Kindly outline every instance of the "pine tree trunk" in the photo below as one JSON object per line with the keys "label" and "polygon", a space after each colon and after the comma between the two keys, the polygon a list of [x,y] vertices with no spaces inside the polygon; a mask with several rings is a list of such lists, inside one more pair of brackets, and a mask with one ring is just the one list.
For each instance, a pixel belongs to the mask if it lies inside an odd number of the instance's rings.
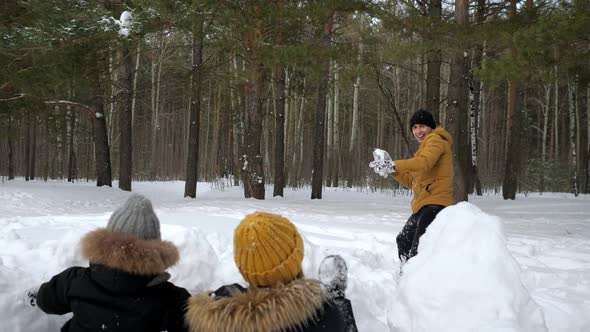
{"label": "pine tree trunk", "polygon": [[135,124],[136,115],[135,117],[136,110],[137,100],[137,89],[139,72],[140,66],[141,44],[141,39],[137,39],[137,44],[135,56],[135,64],[133,74],[133,85],[131,101],[131,110],[132,116],[131,123],[132,129]]}
{"label": "pine tree trunk", "polygon": [[572,185],[572,193],[577,197],[579,193],[578,184],[578,172],[577,167],[578,161],[577,154],[576,133],[577,91],[577,79],[573,78],[568,81],[568,91],[569,121],[570,125],[569,127],[570,133],[569,137],[571,150],[570,150],[572,161],[571,177]]}
{"label": "pine tree trunk", "polygon": [[[271,117],[263,115],[270,115],[272,112],[270,107],[274,107],[274,102],[272,102],[272,98],[267,97],[263,102],[265,106],[265,110],[263,112],[262,124],[263,142],[262,148],[263,154],[263,160],[264,174],[272,174],[272,171],[274,160],[271,163],[271,151],[272,153],[271,140],[272,129],[271,122]],[[274,89],[270,83],[270,90]],[[268,95],[270,95],[274,92],[270,91]]]}
{"label": "pine tree trunk", "polygon": [[[333,132],[334,128],[333,115],[333,100],[332,89],[328,88],[327,96],[326,125],[326,147],[325,151],[326,155],[325,159],[326,179],[326,187],[332,187],[333,165]],[[330,63],[329,82],[333,82],[333,62],[331,59]]]}
{"label": "pine tree trunk", "polygon": [[119,85],[121,89],[120,96],[117,105],[117,109],[120,133],[119,140],[120,145],[119,152],[120,163],[119,164],[119,188],[126,191],[131,191],[132,183],[132,112],[131,112],[133,77],[133,58],[128,46],[124,46],[118,52],[118,71]]}
{"label": "pine tree trunk", "polygon": [[8,143],[8,180],[12,180],[15,178],[14,153],[13,141],[14,141],[13,137],[12,128],[12,121],[13,123],[12,115],[8,115],[8,130],[7,128],[8,135],[8,139],[7,137]]}
{"label": "pine tree trunk", "polygon": [[[205,138],[200,140],[201,145],[199,150],[203,152],[204,160],[208,160],[210,157],[209,145],[210,139],[211,117],[211,112],[213,107],[214,101],[213,83],[209,80],[208,93],[206,99],[206,113],[203,120],[206,122],[201,124],[204,129],[204,133],[201,135]],[[203,161],[200,166],[200,173],[204,175],[204,179],[206,180],[210,179],[207,167],[208,163]]]}
{"label": "pine tree trunk", "polygon": [[585,174],[585,186],[584,193],[590,193],[590,84],[588,84],[586,90],[586,119],[587,129],[586,136],[587,134],[586,143],[586,151]]}
{"label": "pine tree trunk", "polygon": [[219,155],[220,151],[219,144],[220,140],[221,118],[221,108],[222,104],[221,95],[221,87],[216,86],[214,113],[213,131],[210,156],[208,159],[212,162],[210,162],[210,171],[214,180],[222,176],[221,171],[221,165],[223,158]]}
{"label": "pine tree trunk", "polygon": [[[131,104],[131,127],[132,133],[134,133],[132,141],[134,146],[138,147],[138,149],[134,149],[132,160],[136,160],[136,165],[141,165],[145,164],[145,160],[143,157],[144,146],[143,131],[141,126],[137,126],[136,122],[137,118],[136,114],[137,110],[137,93],[139,78],[141,47],[141,39],[137,37],[135,52],[133,55],[135,56],[135,61],[132,75],[133,77],[132,81]],[[144,179],[144,175],[145,167],[137,167],[134,173]]]}
{"label": "pine tree trunk", "polygon": [[59,174],[60,178],[66,178],[67,174],[67,164],[68,144],[67,146],[68,138],[68,117],[71,112],[69,106],[66,106],[66,111],[59,109],[60,113],[59,117],[60,121],[60,134],[58,137],[60,157],[59,160]]}
{"label": "pine tree trunk", "polygon": [[110,156],[106,122],[104,114],[104,106],[102,96],[102,90],[99,82],[100,78],[97,72],[96,81],[97,79],[95,95],[93,99],[93,106],[96,115],[93,123],[95,146],[95,158],[97,182],[97,186],[112,186],[112,180]]}
{"label": "pine tree trunk", "polygon": [[338,63],[334,61],[334,91],[333,114],[333,145],[332,158],[333,168],[332,172],[333,176],[332,185],[334,187],[339,187],[339,176],[342,172],[341,165],[341,151],[340,147],[341,143],[340,136],[340,105],[339,70]]}
{"label": "pine tree trunk", "polygon": [[[440,85],[441,55],[441,49],[435,48],[427,52],[427,67],[426,90],[426,101],[425,103],[426,109],[430,111],[434,114],[438,114],[440,102]],[[441,20],[442,11],[441,0],[432,0],[430,2],[428,16],[430,17],[432,25],[438,26]],[[439,36],[434,36],[432,32],[431,38],[436,38]]]}
{"label": "pine tree trunk", "polygon": [[[116,96],[118,92],[116,84],[110,84],[109,93],[109,112],[105,116],[108,132],[108,140],[109,144],[114,144],[114,136],[117,131],[116,126],[117,122],[115,117],[117,112],[115,102],[116,104]],[[109,49],[109,76],[112,82],[116,82],[118,79],[118,71],[114,69],[114,63],[113,52]]]}
{"label": "pine tree trunk", "polygon": [[554,109],[554,144],[554,152],[553,159],[558,160],[560,159],[559,138],[559,112],[560,114],[559,107],[559,87],[558,70],[557,66],[554,67],[555,79],[555,86]]}
{"label": "pine tree trunk", "polygon": [[[356,155],[360,149],[359,145],[360,117],[359,107],[360,101],[359,97],[361,82],[360,73],[357,73],[353,87],[352,117],[351,130],[348,153],[348,162],[347,164],[349,169],[348,176],[348,187],[352,187],[356,174],[357,169],[355,161],[357,160]],[[357,58],[358,68],[356,69],[360,69],[362,59],[363,43],[359,34]]]}
{"label": "pine tree trunk", "polygon": [[[502,184],[503,198],[514,200],[516,195],[518,180],[518,166],[520,151],[520,136],[521,128],[520,113],[522,93],[521,88],[521,83],[516,80],[509,80],[508,97],[507,118],[506,127],[506,153],[503,183]],[[517,11],[516,0],[511,0],[510,6],[511,10],[510,17],[515,18]],[[514,56],[515,50],[511,50]]]}
{"label": "pine tree trunk", "polygon": [[[471,140],[472,147],[475,151],[475,161],[473,164],[473,179],[477,196],[482,196],[482,189],[478,164],[477,159],[480,155],[480,150],[478,142],[478,138],[481,136],[479,131],[482,107],[482,83],[480,80],[473,77],[473,67],[480,68],[482,63],[484,44],[477,44],[474,49],[473,65],[470,69],[470,76],[472,84],[472,88],[473,100],[472,99],[473,107],[473,118],[472,126],[474,135]],[[485,22],[486,4],[486,0],[477,0],[477,7],[475,15],[476,24],[482,24]],[[469,191],[471,191],[471,185]]]}
{"label": "pine tree trunk", "polygon": [[103,112],[98,111],[98,115],[94,124],[95,146],[95,157],[97,181],[97,186],[107,186],[112,187],[111,163],[110,163],[108,139],[107,135],[106,123]]}
{"label": "pine tree trunk", "polygon": [[[467,185],[472,182],[467,180],[472,173],[471,156],[469,140],[468,104],[468,61],[466,52],[462,50],[455,50],[451,64],[449,81],[446,123],[447,128],[454,139],[453,151],[454,169],[454,184],[453,193],[455,202],[468,201],[468,195]],[[468,0],[455,0],[455,21],[466,29],[468,29]]]}
{"label": "pine tree trunk", "polygon": [[35,179],[36,156],[36,147],[37,141],[36,143],[37,133],[37,115],[35,111],[32,112],[31,135],[31,149],[30,158],[29,173],[29,177],[30,181]]}
{"label": "pine tree trunk", "polygon": [[[551,93],[551,85],[546,83],[543,87],[544,91],[544,101],[542,106],[543,122],[542,132],[541,151],[541,161],[544,163],[547,159],[547,140],[549,124],[550,109]],[[540,190],[543,191],[545,190]]]}
{"label": "pine tree trunk", "polygon": [[[244,84],[245,109],[244,148],[243,146],[242,164],[244,187],[244,194],[245,198],[265,199],[265,182],[263,162],[263,157],[261,149],[261,142],[263,114],[263,101],[262,97],[264,86],[264,67],[262,62],[259,48],[262,41],[261,39],[264,35],[263,22],[261,18],[257,18],[255,26],[251,27],[245,34],[246,60],[248,61],[247,76],[247,80]],[[259,8],[257,7],[252,10],[259,16]]]}
{"label": "pine tree trunk", "polygon": [[468,194],[473,192],[473,188],[475,185],[478,196],[481,196],[482,194],[478,171],[478,146],[477,142],[478,132],[479,104],[479,92],[480,84],[474,80],[472,69],[468,63],[468,77],[469,99],[469,125],[470,137],[471,159],[471,172],[470,176],[466,177],[466,193]]}
{"label": "pine tree trunk", "polygon": [[274,149],[274,183],[273,196],[284,196],[283,190],[285,186],[285,174],[284,170],[285,148],[284,142],[285,134],[285,71],[282,65],[279,64],[275,66],[275,78],[274,82],[275,86],[275,124]]}
{"label": "pine tree trunk", "polygon": [[296,91],[293,100],[292,107],[290,107],[291,113],[290,117],[291,121],[290,129],[288,137],[291,143],[287,145],[291,151],[286,155],[293,156],[290,160],[290,165],[288,175],[288,181],[293,186],[301,186],[301,177],[303,166],[303,151],[305,135],[303,125],[304,115],[306,103],[306,98],[305,94],[306,88],[306,78],[303,77],[300,88],[301,92],[300,97]]}
{"label": "pine tree trunk", "polygon": [[45,182],[47,182],[49,175],[49,154],[50,156],[49,149],[50,144],[49,141],[49,116],[52,111],[50,107],[44,114],[43,118],[44,128],[43,133],[44,131],[43,148],[43,163],[44,161],[43,170],[43,177]]}
{"label": "pine tree trunk", "polygon": [[250,80],[244,84],[244,93],[246,101],[245,108],[247,120],[245,124],[244,139],[244,143],[242,161],[243,178],[245,189],[244,193],[246,198],[265,199],[263,160],[261,148],[262,122],[262,103],[261,96],[263,81],[263,66],[255,57],[251,58],[255,63],[251,69]]}
{"label": "pine tree trunk", "polygon": [[25,123],[24,131],[25,139],[25,149],[24,153],[25,161],[24,159],[25,167],[25,181],[30,181],[30,169],[31,161],[30,163],[31,155],[30,149],[31,145],[31,111],[27,109],[25,112],[26,116],[24,123]]}
{"label": "pine tree trunk", "polygon": [[150,65],[151,71],[150,80],[151,78],[151,92],[150,96],[151,108],[151,125],[150,148],[150,178],[156,179],[158,174],[158,166],[162,163],[158,159],[158,139],[160,132],[160,93],[161,75],[165,48],[164,39],[160,30],[156,35],[158,47],[156,50],[157,54],[153,57]]}
{"label": "pine tree trunk", "polygon": [[546,170],[545,163],[547,159],[547,142],[549,123],[550,110],[551,94],[551,84],[546,84],[543,86],[544,90],[544,101],[542,106],[543,122],[541,148],[541,157],[542,165],[541,170],[540,189],[539,187],[540,192],[545,192],[545,182]]}
{"label": "pine tree trunk", "polygon": [[305,93],[306,84],[306,80],[304,78],[302,89],[302,94],[300,98],[300,102],[296,119],[297,120],[294,133],[295,139],[295,145],[296,157],[293,161],[294,166],[293,168],[295,171],[293,177],[295,184],[299,186],[302,184],[302,180],[304,167],[304,151],[306,139],[306,135],[304,126],[305,122],[305,112],[307,100]]}
{"label": "pine tree trunk", "polygon": [[199,141],[200,125],[201,99],[203,68],[203,39],[204,35],[203,26],[204,22],[200,22],[194,22],[192,37],[192,44],[191,48],[192,56],[191,76],[190,109],[189,131],[187,157],[187,161],[184,197],[196,198],[198,175]]}
{"label": "pine tree trunk", "polygon": [[518,160],[520,153],[520,139],[519,134],[521,129],[520,120],[521,91],[520,82],[514,80],[509,81],[508,98],[506,142],[506,154],[503,184],[502,183],[503,198],[514,200],[516,195],[517,187],[517,182]]}
{"label": "pine tree trunk", "polygon": [[67,182],[72,182],[75,178],[75,170],[76,166],[75,161],[74,135],[74,129],[76,121],[76,117],[74,112],[69,111],[70,115],[70,120],[68,125],[69,129],[68,148],[69,151],[68,156],[68,163]]}
{"label": "pine tree trunk", "polygon": [[238,70],[236,55],[233,55],[231,64],[230,65],[230,70],[231,74],[230,77],[230,98],[232,114],[237,118],[232,121],[232,133],[233,145],[232,143],[233,151],[232,165],[233,185],[235,186],[239,186],[239,181],[241,172],[240,163],[240,151],[242,144],[241,139],[243,136],[241,130],[243,128],[242,121],[242,117],[239,115],[242,105],[239,93],[234,92],[238,90],[234,88],[237,84]]}
{"label": "pine tree trunk", "polygon": [[[327,58],[321,58],[321,69],[318,87],[318,93],[315,116],[315,121],[313,155],[313,165],[312,186],[311,199],[322,199],[323,170],[323,164],[325,145],[325,141],[324,132],[325,128],[326,100],[329,78],[330,60]],[[331,15],[324,24],[324,30],[321,41],[321,47],[326,50],[330,48],[332,31],[332,15]],[[357,82],[361,78],[357,77]]]}
{"label": "pine tree trunk", "polygon": [[94,156],[97,187],[106,186],[112,187],[112,173],[109,140],[107,129],[107,124],[105,114],[105,104],[104,97],[106,90],[102,84],[102,72],[104,57],[104,53],[99,50],[94,55],[96,57],[96,67],[93,79],[94,86],[93,95],[91,100],[91,104],[94,115],[92,123],[93,127],[94,149]]}

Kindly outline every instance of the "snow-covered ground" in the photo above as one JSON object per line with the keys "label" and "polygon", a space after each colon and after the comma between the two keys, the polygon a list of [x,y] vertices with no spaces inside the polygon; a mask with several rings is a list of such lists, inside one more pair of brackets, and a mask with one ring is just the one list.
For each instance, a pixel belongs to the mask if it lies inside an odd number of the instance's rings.
{"label": "snow-covered ground", "polygon": [[[310,190],[286,190],[286,198],[271,198],[272,188],[268,191],[266,201],[244,199],[241,188],[198,183],[198,199],[182,199],[184,182],[134,183],[134,190],[151,198],[162,225],[162,237],[175,243],[181,251],[181,261],[170,270],[173,282],[193,292],[205,291],[233,281],[245,284],[233,262],[232,243],[233,229],[246,214],[258,210],[282,214],[295,223],[304,237],[305,247],[304,272],[309,277],[317,277],[317,267],[325,255],[339,254],[347,260],[349,273],[348,293],[360,331],[581,331],[590,331],[590,197],[565,194],[521,195],[514,201],[505,201],[499,196],[470,197],[470,201],[445,209],[437,218],[421,241],[420,254],[409,262],[400,277],[395,238],[410,213],[409,196],[393,192],[375,193],[353,189],[326,189],[322,200],[310,200]],[[97,188],[91,183],[67,183],[18,180],[0,183],[0,331],[56,331],[68,317],[49,316],[25,304],[24,293],[69,266],[88,264],[80,255],[78,241],[86,232],[106,225],[109,215],[130,194],[115,188]]]}

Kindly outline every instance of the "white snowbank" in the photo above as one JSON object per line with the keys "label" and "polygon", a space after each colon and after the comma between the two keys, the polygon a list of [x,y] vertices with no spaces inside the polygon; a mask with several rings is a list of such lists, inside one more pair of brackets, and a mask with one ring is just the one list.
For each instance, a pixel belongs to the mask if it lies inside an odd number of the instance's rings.
{"label": "white snowbank", "polygon": [[423,331],[471,331],[475,332],[492,331],[546,331],[545,321],[540,308],[531,297],[520,278],[521,272],[518,264],[508,250],[504,232],[498,218],[484,213],[474,205],[463,202],[445,209],[438,215],[420,241],[419,254],[408,262],[404,267],[394,303],[390,310],[391,313],[389,323],[394,330],[418,332]]}
{"label": "white snowbank", "polygon": [[[357,189],[325,188],[322,200],[310,200],[308,189],[287,190],[284,197],[272,197],[269,192],[265,201],[244,199],[242,188],[217,183],[213,191],[210,184],[198,183],[197,200],[183,198],[184,182],[133,182],[134,191],[145,195],[151,199],[160,220],[163,239],[174,242],[180,248],[181,260],[170,271],[174,283],[195,293],[235,282],[245,284],[233,262],[232,231],[244,216],[256,210],[282,214],[294,222],[303,236],[305,247],[303,267],[306,276],[317,278],[319,264],[326,255],[339,254],[346,260],[349,271],[347,297],[351,300],[359,331],[384,331],[414,327],[431,331],[469,331],[478,318],[488,325],[479,324],[474,328],[483,331],[543,331],[537,308],[524,290],[522,283],[541,308],[549,332],[590,332],[590,196],[582,195],[578,198],[565,194],[519,196],[516,201],[505,201],[499,196],[470,197],[472,204],[462,204],[444,210],[421,240],[420,254],[405,265],[405,275],[400,278],[395,239],[410,213],[410,196],[397,193],[374,193]],[[0,182],[0,332],[55,332],[67,320],[67,316],[47,315],[25,304],[24,293],[72,265],[88,265],[80,254],[78,242],[88,231],[105,226],[111,212],[123,202],[129,194],[116,188],[98,188],[92,183],[25,181]],[[506,230],[507,243],[497,219],[491,215],[499,215]],[[460,310],[468,310],[466,315],[462,316]]]}

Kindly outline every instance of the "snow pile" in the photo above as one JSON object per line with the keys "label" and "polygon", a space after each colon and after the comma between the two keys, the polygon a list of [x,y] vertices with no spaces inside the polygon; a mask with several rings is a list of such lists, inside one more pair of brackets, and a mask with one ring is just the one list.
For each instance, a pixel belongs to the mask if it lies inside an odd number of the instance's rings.
{"label": "snow pile", "polygon": [[504,233],[498,218],[484,213],[474,205],[464,202],[444,209],[436,218],[420,241],[419,254],[408,262],[404,267],[394,303],[391,308],[388,323],[394,331],[479,331],[547,331],[542,312],[522,283],[520,277],[520,267],[508,250]]}
{"label": "snow pile", "polygon": [[[282,214],[296,224],[304,240],[305,256],[302,267],[305,277],[318,278],[320,264],[327,255],[340,255],[345,259],[348,269],[348,285],[346,295],[351,301],[359,331],[455,331],[586,332],[590,330],[590,195],[549,194],[522,196],[515,201],[504,201],[501,196],[470,197],[470,201],[486,213],[470,204],[461,204],[444,210],[422,238],[420,253],[404,267],[404,275],[400,278],[395,239],[411,212],[409,208],[411,196],[369,192],[343,188],[326,188],[323,200],[309,200],[309,190],[287,190],[285,197],[270,197],[265,200],[243,199],[243,188],[227,186],[220,190],[199,182],[197,200],[183,199],[184,181],[168,182],[134,182],[134,192],[142,193],[151,199],[161,223],[162,238],[176,244],[180,251],[180,262],[170,269],[171,281],[193,293],[216,289],[225,284],[237,282],[246,285],[233,260],[233,231],[244,216],[257,210]],[[26,304],[25,293],[71,265],[87,266],[88,262],[80,254],[79,239],[88,232],[106,225],[112,211],[123,203],[130,193],[115,188],[101,187],[86,182],[70,183],[55,181],[26,181],[20,180],[0,183],[0,275],[0,332],[56,332],[70,316],[48,315]],[[506,230],[507,244],[497,218],[490,215],[499,215]],[[542,308],[543,316],[529,296],[524,287]]]}

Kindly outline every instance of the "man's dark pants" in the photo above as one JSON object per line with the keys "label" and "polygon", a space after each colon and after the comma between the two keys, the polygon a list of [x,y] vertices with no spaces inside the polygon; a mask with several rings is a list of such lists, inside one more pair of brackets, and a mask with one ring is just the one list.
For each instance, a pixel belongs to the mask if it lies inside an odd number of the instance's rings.
{"label": "man's dark pants", "polygon": [[440,205],[425,205],[416,213],[410,216],[408,220],[396,238],[398,249],[398,254],[401,262],[405,262],[417,254],[417,251],[420,237],[425,233],[426,229],[435,218],[436,216],[444,207]]}

